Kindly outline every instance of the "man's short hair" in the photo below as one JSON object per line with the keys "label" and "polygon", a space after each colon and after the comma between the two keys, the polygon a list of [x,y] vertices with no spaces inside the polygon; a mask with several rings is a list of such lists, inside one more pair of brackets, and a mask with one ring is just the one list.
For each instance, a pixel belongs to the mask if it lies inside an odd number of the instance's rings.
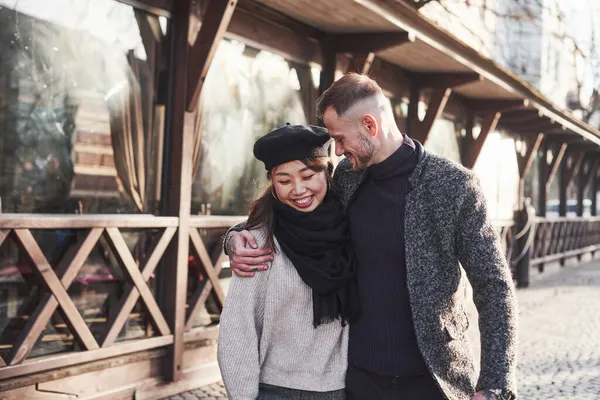
{"label": "man's short hair", "polygon": [[344,114],[359,101],[372,97],[383,92],[378,83],[366,75],[355,73],[348,73],[334,83],[317,99],[316,106],[317,117],[322,119],[325,111],[331,106],[340,117]]}

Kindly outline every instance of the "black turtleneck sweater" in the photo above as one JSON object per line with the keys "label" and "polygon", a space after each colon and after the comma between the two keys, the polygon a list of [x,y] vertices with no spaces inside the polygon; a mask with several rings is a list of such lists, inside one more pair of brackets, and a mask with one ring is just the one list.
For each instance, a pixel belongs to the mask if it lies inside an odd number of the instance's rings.
{"label": "black turtleneck sweater", "polygon": [[357,258],[357,280],[362,309],[362,316],[350,325],[349,352],[349,364],[382,375],[409,377],[429,374],[418,347],[411,315],[407,284],[404,231],[404,223],[406,196],[410,190],[409,176],[419,161],[415,143],[405,135],[403,145],[383,162],[369,167],[366,178],[347,209],[353,245]]}

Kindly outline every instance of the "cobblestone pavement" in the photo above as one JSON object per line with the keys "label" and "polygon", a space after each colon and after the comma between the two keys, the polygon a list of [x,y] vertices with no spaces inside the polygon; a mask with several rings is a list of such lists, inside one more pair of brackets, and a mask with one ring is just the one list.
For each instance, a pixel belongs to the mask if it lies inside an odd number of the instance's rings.
{"label": "cobblestone pavement", "polygon": [[[568,266],[556,271],[551,271],[535,276],[529,288],[518,291],[519,311],[519,362],[518,367],[519,399],[528,400],[600,400],[600,261],[595,261],[578,266]],[[172,400],[225,399],[225,391],[221,384],[217,383],[210,386],[168,398]],[[472,321],[470,335],[474,344],[475,353],[479,354],[476,326],[476,321]]]}
{"label": "cobblestone pavement", "polygon": [[187,392],[172,396],[163,400],[196,400],[200,399],[205,400],[227,400],[226,392],[224,387],[221,382],[210,385],[204,387]]}

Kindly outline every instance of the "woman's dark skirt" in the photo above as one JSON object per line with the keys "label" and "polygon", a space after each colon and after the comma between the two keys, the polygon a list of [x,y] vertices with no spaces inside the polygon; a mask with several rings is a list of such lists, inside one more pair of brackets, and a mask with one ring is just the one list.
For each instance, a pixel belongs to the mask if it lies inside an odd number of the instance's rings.
{"label": "woman's dark skirt", "polygon": [[345,400],[345,389],[325,392],[318,392],[293,389],[259,383],[259,394],[256,400]]}

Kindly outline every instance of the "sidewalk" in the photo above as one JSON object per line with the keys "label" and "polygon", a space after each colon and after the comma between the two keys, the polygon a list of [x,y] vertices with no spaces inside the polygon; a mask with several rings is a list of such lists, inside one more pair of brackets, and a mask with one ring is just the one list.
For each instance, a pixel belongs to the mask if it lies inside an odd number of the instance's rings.
{"label": "sidewalk", "polygon": [[[519,361],[517,371],[519,387],[519,398],[526,400],[600,400],[600,261],[593,261],[582,265],[551,268],[543,274],[532,273],[533,277],[529,289],[519,290],[517,294],[519,305]],[[226,395],[222,385],[216,384],[168,398],[172,400],[225,399]],[[476,314],[473,310],[469,334],[473,343],[475,353],[479,354]]]}

